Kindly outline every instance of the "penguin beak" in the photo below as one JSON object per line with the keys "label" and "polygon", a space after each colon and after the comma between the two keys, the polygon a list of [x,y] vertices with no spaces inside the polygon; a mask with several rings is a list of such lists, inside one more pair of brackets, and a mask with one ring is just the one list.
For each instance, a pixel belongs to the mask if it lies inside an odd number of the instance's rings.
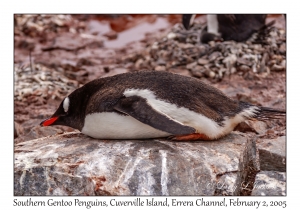
{"label": "penguin beak", "polygon": [[49,126],[53,124],[59,117],[52,117],[50,118],[45,120],[40,123],[41,126]]}

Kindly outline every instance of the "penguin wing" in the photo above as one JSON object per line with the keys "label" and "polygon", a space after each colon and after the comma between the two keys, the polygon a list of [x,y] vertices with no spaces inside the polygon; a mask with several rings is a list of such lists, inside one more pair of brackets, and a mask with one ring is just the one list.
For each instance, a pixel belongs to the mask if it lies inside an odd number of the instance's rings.
{"label": "penguin wing", "polygon": [[174,135],[181,135],[195,133],[196,131],[194,128],[187,126],[181,124],[175,121],[163,114],[157,111],[150,106],[144,98],[137,96],[133,96],[129,97],[123,98],[114,106],[114,109],[120,112],[127,114],[141,122],[159,130],[167,132]]}

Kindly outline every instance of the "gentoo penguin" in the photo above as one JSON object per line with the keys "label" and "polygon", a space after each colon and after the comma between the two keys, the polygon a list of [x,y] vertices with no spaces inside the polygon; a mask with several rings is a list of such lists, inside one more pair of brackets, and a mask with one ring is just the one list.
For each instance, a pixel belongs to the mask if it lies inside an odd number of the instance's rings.
{"label": "gentoo penguin", "polygon": [[260,119],[271,118],[276,118],[281,115],[285,115],[285,111],[276,110],[271,108],[261,107],[230,99],[219,90],[211,86],[206,84],[195,78],[183,76],[171,73],[158,71],[137,71],[139,72],[126,73],[94,80],[77,89],[64,99],[55,113],[48,119],[41,122],[41,126],[60,125],[65,125],[80,130],[82,133],[97,139],[136,139],[168,137],[174,140],[210,140],[217,139],[231,132],[237,124],[250,118],[256,118]]}
{"label": "gentoo penguin", "polygon": [[[207,17],[207,27],[202,31],[200,39],[202,43],[207,43],[213,40],[233,40],[239,42],[245,41],[251,37],[253,33],[257,32],[265,27],[266,25],[265,23],[267,15],[265,14],[208,14]],[[186,30],[188,30],[192,22],[194,15],[188,14],[182,16],[182,22]]]}

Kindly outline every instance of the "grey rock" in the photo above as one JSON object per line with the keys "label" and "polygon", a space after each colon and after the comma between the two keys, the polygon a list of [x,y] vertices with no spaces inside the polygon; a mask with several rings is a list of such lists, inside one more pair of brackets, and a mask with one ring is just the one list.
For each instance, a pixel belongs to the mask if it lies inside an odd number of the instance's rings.
{"label": "grey rock", "polygon": [[226,66],[228,69],[229,69],[234,66],[237,60],[237,56],[233,54],[230,54],[230,55],[226,57],[223,61],[223,62]]}
{"label": "grey rock", "polygon": [[30,131],[24,135],[20,136],[19,138],[15,139],[15,143],[17,143],[34,139],[40,138],[45,136],[49,136],[58,134],[62,134],[63,132],[63,130],[58,127],[52,127],[48,126],[46,127],[42,127],[38,125],[35,125]]}
{"label": "grey rock", "polygon": [[156,66],[155,69],[157,71],[166,71],[166,66],[158,65],[160,66]]}
{"label": "grey rock", "polygon": [[218,58],[218,57],[222,56],[221,52],[217,51],[216,51],[212,53],[211,53],[208,58],[209,61],[211,62]]}
{"label": "grey rock", "polygon": [[253,136],[235,132],[217,141],[204,141],[182,142],[170,141],[165,139],[143,140],[99,140],[91,138],[79,133],[75,132],[32,140],[15,145],[14,178],[14,195],[21,195],[220,195],[238,195],[240,186],[246,176],[246,167],[255,154],[255,143]]}
{"label": "grey rock", "polygon": [[261,121],[255,121],[249,120],[248,122],[251,127],[255,130],[257,134],[261,134],[260,135],[265,133],[267,130],[267,124],[265,122]]}
{"label": "grey rock", "polygon": [[246,65],[242,65],[238,67],[240,71],[246,72],[251,70],[252,69],[248,66]]}
{"label": "grey rock", "polygon": [[198,60],[198,64],[203,65],[210,63],[209,62],[209,60],[203,58],[199,58]]}
{"label": "grey rock", "polygon": [[237,63],[244,65],[249,66],[249,67],[253,65],[254,64],[250,61],[246,59],[239,57],[238,57],[236,61],[237,61]]}
{"label": "grey rock", "polygon": [[160,58],[159,58],[156,63],[158,65],[166,65],[166,61],[164,59]]}
{"label": "grey rock", "polygon": [[253,189],[251,195],[256,196],[285,196],[286,194],[286,173],[284,172],[270,171],[261,171],[256,175]]}
{"label": "grey rock", "polygon": [[193,62],[186,65],[187,70],[188,69],[192,69],[196,67],[197,66],[197,62]]}
{"label": "grey rock", "polygon": [[201,66],[198,65],[196,66],[195,67],[191,69],[191,73],[194,77],[198,77],[199,78],[203,77],[203,73],[205,72],[205,68]]}
{"label": "grey rock", "polygon": [[275,139],[260,139],[257,143],[257,147],[259,152],[260,170],[272,171],[276,171],[285,172],[286,170],[286,136],[282,136]]}

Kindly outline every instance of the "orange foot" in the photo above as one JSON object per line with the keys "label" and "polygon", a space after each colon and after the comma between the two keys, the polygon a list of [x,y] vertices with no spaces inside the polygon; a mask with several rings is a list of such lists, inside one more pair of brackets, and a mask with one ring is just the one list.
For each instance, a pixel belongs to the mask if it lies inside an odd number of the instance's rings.
{"label": "orange foot", "polygon": [[172,140],[183,141],[201,140],[212,140],[212,139],[208,137],[204,134],[196,133],[193,134],[181,135],[174,136],[170,136],[168,139]]}

